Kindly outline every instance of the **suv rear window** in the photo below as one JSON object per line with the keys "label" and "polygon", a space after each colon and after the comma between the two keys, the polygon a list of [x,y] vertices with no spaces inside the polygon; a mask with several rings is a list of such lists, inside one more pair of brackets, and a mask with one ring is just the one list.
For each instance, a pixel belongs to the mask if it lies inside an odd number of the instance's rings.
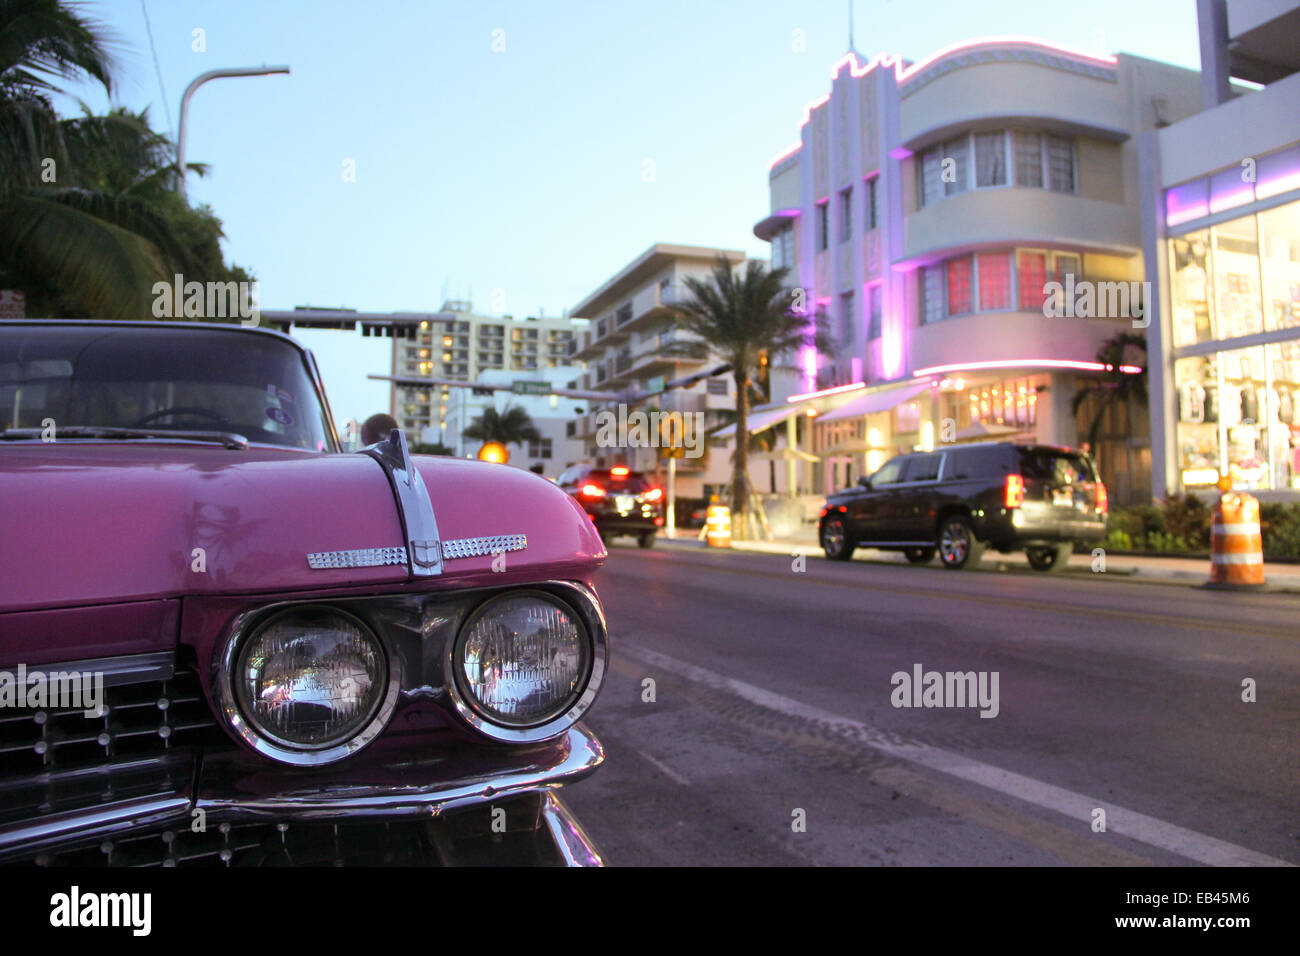
{"label": "suv rear window", "polygon": [[608,492],[619,493],[640,493],[650,488],[650,484],[645,480],[641,473],[631,472],[624,476],[613,477],[609,469],[598,469],[588,472],[584,479],[584,483],[588,482],[600,485]]}
{"label": "suv rear window", "polygon": [[1080,453],[1040,447],[1020,449],[1021,472],[1025,478],[1049,481],[1058,484],[1066,484],[1095,481],[1095,475],[1090,460]]}
{"label": "suv rear window", "polygon": [[1010,472],[1011,454],[1006,446],[955,449],[948,453],[944,475],[945,479],[974,479],[995,477],[999,478]]}

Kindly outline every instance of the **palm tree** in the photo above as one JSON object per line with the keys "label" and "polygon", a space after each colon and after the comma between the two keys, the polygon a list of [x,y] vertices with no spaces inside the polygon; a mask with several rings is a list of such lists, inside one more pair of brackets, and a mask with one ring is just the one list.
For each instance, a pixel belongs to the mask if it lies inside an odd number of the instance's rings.
{"label": "palm tree", "polygon": [[153,285],[179,272],[194,280],[248,280],[246,272],[225,267],[220,252],[221,225],[207,208],[192,209],[175,191],[174,146],[149,127],[147,114],[115,109],[105,116],[92,116],[84,106],[81,118],[58,119],[51,97],[61,91],[55,80],[94,80],[112,93],[113,60],[100,27],[63,0],[0,0],[0,283],[25,289],[33,314],[137,319],[151,315]]}
{"label": "palm tree", "polygon": [[488,442],[495,441],[503,445],[520,444],[527,442],[539,442],[541,437],[526,410],[519,405],[509,406],[504,412],[499,412],[493,407],[488,407],[461,432],[464,437]]}
{"label": "palm tree", "polygon": [[[1072,402],[1072,413],[1077,417],[1080,411],[1091,398],[1096,397],[1095,408],[1087,432],[1087,439],[1094,458],[1099,461],[1097,440],[1106,410],[1113,405],[1123,406],[1134,400],[1143,407],[1148,403],[1146,339],[1143,335],[1129,331],[1117,333],[1102,343],[1096,354],[1096,360],[1107,368],[1098,378],[1090,380],[1076,392]],[[1142,372],[1133,374],[1121,371],[1121,365],[1138,366]]]}
{"label": "palm tree", "polygon": [[[734,272],[726,257],[718,256],[708,281],[689,276],[683,279],[692,299],[670,307],[680,327],[705,342],[720,359],[729,364],[736,388],[736,450],[733,460],[731,507],[737,520],[733,520],[733,536],[747,536],[750,391],[765,359],[794,355],[800,348],[813,347],[824,353],[833,350],[823,320],[794,312],[792,291],[784,285],[788,269],[769,270],[760,262],[751,259],[739,273]],[[692,343],[682,343],[664,348],[665,355],[688,350]]]}

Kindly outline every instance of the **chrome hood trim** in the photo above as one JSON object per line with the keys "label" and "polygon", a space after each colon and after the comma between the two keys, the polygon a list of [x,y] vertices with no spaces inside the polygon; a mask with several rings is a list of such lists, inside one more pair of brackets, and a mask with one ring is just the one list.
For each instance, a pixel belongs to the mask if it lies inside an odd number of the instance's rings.
{"label": "chrome hood trim", "polygon": [[394,429],[387,440],[364,449],[363,453],[375,459],[383,469],[394,491],[405,540],[409,572],[416,577],[441,575],[443,568],[443,559],[436,519],[430,497],[420,472],[412,462],[406,437],[400,429]]}

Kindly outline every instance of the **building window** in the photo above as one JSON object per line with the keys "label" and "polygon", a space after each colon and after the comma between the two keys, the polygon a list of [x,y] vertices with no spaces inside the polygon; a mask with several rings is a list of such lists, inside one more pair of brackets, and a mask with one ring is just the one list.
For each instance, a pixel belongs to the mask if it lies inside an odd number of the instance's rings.
{"label": "building window", "polygon": [[947,313],[950,317],[974,312],[972,281],[972,262],[970,256],[964,256],[946,261]]}
{"label": "building window", "polygon": [[840,220],[839,239],[841,243],[847,241],[851,238],[852,200],[852,189],[851,187],[840,192]]}
{"label": "building window", "polygon": [[883,286],[878,284],[868,288],[869,320],[867,336],[868,340],[878,339],[881,335],[882,299]]}
{"label": "building window", "polygon": [[822,202],[817,205],[818,251],[827,251],[829,242],[828,202]]}
{"label": "building window", "polygon": [[1014,131],[1015,185],[1022,187],[1043,188],[1042,134],[1028,131]]}
{"label": "building window", "polygon": [[922,206],[930,204],[941,198],[943,194],[941,174],[941,166],[942,158],[939,150],[936,148],[924,151],[921,155],[920,198]]}
{"label": "building window", "polygon": [[943,156],[948,169],[953,172],[944,181],[945,194],[950,196],[969,189],[969,156],[970,144],[968,136],[961,136],[948,141],[943,146]]}
{"label": "building window", "polygon": [[544,438],[537,442],[528,442],[528,457],[534,459],[550,459],[552,456],[552,439]]}
{"label": "building window", "polygon": [[945,316],[945,312],[943,300],[943,266],[926,266],[921,269],[922,322],[926,324],[942,320]]}
{"label": "building window", "polygon": [[[1014,184],[1019,187],[1042,188],[1071,193],[1075,191],[1074,139],[1032,131],[1013,131],[999,130],[964,135],[925,150],[919,156],[918,180],[921,206],[928,205],[941,198],[973,188],[997,188],[1011,184],[1014,171]],[[972,150],[974,157],[974,180],[970,173]]]}
{"label": "building window", "polygon": [[793,268],[794,264],[793,246],[794,248],[794,230],[792,224],[786,224],[779,228],[773,237],[772,244],[773,268]]}
{"label": "building window", "polygon": [[1074,145],[1071,139],[1047,134],[1045,138],[1047,159],[1048,189],[1060,192],[1074,192],[1075,186],[1074,178],[1075,174]]}
{"label": "building window", "polygon": [[851,291],[840,296],[840,328],[842,336],[842,346],[852,350],[856,348],[858,341],[854,308],[855,294]]}
{"label": "building window", "polygon": [[977,266],[979,285],[979,311],[1008,310],[1012,308],[1011,282],[1011,253],[987,253],[977,256]]}
{"label": "building window", "polygon": [[1006,135],[1004,131],[975,134],[976,182],[977,189],[1007,185],[1006,152]]}
{"label": "building window", "polygon": [[729,390],[727,380],[721,377],[714,377],[706,380],[706,388],[707,394],[714,395],[729,395]]}
{"label": "building window", "polygon": [[869,231],[878,228],[878,186],[879,176],[866,180],[865,189],[865,230]]}
{"label": "building window", "polygon": [[1041,311],[1046,297],[1045,288],[1047,280],[1047,253],[1022,251],[1018,255],[1019,300],[1020,308],[1025,311]]}

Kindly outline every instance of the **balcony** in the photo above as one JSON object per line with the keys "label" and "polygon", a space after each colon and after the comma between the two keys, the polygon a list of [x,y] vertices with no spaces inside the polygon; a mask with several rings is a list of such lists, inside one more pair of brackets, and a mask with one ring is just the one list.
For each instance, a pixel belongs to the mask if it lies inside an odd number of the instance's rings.
{"label": "balcony", "polygon": [[[696,365],[708,359],[708,346],[703,342],[678,330],[671,330],[639,343],[633,351],[631,372],[637,376],[655,375],[670,371],[683,364]],[[669,346],[683,349],[683,353],[669,356],[661,353]]]}

